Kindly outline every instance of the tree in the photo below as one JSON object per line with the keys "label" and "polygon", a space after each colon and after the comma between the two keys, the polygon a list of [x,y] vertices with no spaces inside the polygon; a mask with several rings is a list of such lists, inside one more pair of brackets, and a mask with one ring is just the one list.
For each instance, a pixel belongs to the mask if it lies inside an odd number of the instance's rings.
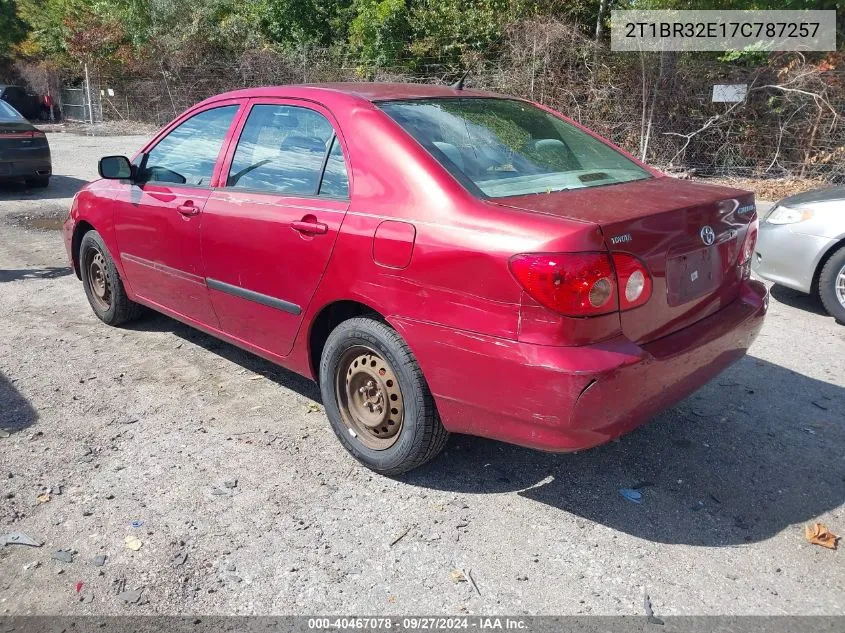
{"label": "tree", "polygon": [[348,25],[353,15],[353,0],[261,0],[260,28],[270,42],[292,48],[304,46],[314,46],[329,47],[346,40]]}
{"label": "tree", "polygon": [[402,59],[406,52],[407,43],[410,33],[409,15],[406,0],[358,0],[354,6],[355,16],[350,26],[348,39],[351,53],[364,63],[379,66],[395,66],[403,63]]}
{"label": "tree", "polygon": [[26,34],[26,26],[18,16],[15,0],[0,0],[0,58],[11,56],[13,46],[21,42],[24,38]]}

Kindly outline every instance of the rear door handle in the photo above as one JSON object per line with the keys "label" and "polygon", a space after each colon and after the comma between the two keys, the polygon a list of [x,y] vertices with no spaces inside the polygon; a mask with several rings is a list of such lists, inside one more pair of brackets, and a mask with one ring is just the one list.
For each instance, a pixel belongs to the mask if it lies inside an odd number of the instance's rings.
{"label": "rear door handle", "polygon": [[291,227],[301,233],[315,235],[327,234],[328,227],[326,224],[316,221],[317,220],[311,221],[302,220],[300,221],[295,221],[291,223]]}
{"label": "rear door handle", "polygon": [[187,217],[194,216],[200,213],[200,208],[196,206],[193,202],[189,201],[184,204],[178,206],[177,209],[180,214]]}

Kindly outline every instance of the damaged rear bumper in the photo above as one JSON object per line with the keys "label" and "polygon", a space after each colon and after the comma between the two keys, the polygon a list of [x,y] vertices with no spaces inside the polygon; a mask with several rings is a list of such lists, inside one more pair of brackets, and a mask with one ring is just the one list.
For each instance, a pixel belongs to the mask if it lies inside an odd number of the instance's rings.
{"label": "damaged rear bumper", "polygon": [[657,413],[679,402],[745,355],[760,330],[768,304],[768,293],[762,282],[745,281],[738,299],[726,308],[682,330],[645,345],[637,345],[621,336],[598,344],[578,347],[557,347],[526,344],[402,319],[390,319],[416,355],[435,398],[443,424],[450,431],[487,437],[542,450],[559,451],[581,450],[605,443],[646,422]]}

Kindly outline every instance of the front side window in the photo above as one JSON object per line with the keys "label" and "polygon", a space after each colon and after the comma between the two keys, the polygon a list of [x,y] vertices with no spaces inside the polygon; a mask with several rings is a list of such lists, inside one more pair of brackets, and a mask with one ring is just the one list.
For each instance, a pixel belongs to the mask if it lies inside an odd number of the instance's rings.
{"label": "front side window", "polygon": [[[270,104],[253,106],[245,124],[234,155],[226,187],[287,195],[321,195],[343,197],[347,196],[346,171],[340,146],[334,141],[334,130],[326,118],[319,113],[303,107]],[[326,178],[321,187],[321,179],[325,168]]]}
{"label": "front side window", "polygon": [[443,98],[385,102],[379,106],[422,145],[448,170],[460,181],[487,197],[506,197],[622,183],[651,177],[647,171],[617,151],[571,124],[527,103],[515,100],[491,98]]}
{"label": "front side window", "polygon": [[142,181],[203,186],[209,186],[219,153],[229,128],[239,106],[231,105],[203,111],[186,120],[170,132],[147,154],[142,172]]}

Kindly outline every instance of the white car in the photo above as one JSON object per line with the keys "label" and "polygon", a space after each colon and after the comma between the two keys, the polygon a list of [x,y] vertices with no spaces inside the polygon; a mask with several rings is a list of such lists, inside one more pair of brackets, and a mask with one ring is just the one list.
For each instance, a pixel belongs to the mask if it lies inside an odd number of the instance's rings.
{"label": "white car", "polygon": [[759,234],[752,266],[759,276],[776,283],[809,294],[818,294],[827,312],[845,325],[845,187],[833,187],[788,197],[778,202],[760,222]]}

